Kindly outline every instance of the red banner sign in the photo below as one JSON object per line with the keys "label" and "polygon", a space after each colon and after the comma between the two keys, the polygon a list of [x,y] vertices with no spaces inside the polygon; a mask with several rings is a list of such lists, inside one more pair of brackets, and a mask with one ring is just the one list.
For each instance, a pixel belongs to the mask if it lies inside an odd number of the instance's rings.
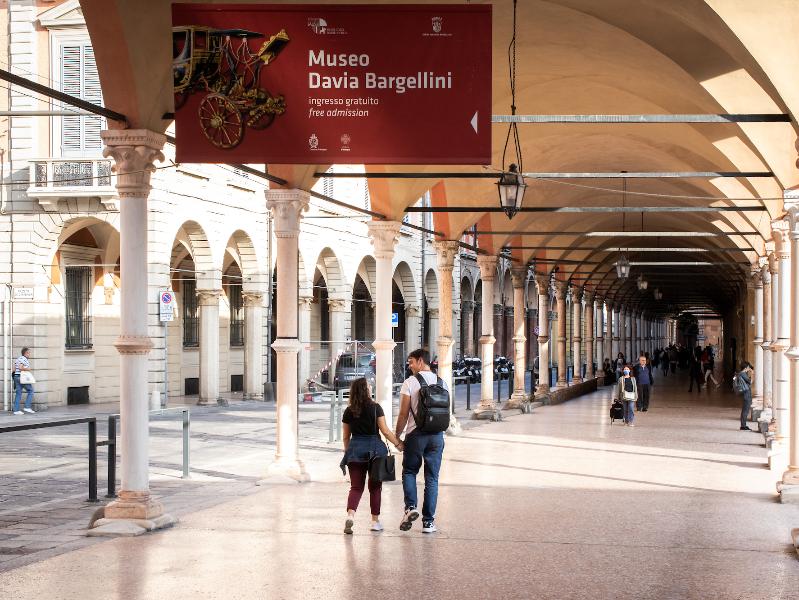
{"label": "red banner sign", "polygon": [[173,4],[173,62],[178,162],[219,162],[305,164],[489,164],[491,160],[491,5],[225,5]]}

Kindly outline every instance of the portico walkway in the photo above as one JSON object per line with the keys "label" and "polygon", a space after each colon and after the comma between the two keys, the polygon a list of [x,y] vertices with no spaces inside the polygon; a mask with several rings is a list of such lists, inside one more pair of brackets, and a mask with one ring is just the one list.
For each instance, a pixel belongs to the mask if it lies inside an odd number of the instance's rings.
{"label": "portico walkway", "polygon": [[[658,378],[649,413],[637,415],[637,428],[608,425],[606,389],[579,399],[470,429],[460,437],[447,439],[439,506],[439,534],[424,537],[417,529],[405,535],[397,530],[402,501],[401,486],[390,483],[384,493],[384,533],[376,536],[365,531],[368,518],[362,509],[353,537],[341,535],[346,483],[271,485],[261,491],[185,516],[176,529],[133,539],[112,539],[0,575],[0,598],[28,598],[336,598],[796,598],[799,567],[788,532],[799,524],[799,509],[777,503],[774,484],[780,474],[767,470],[761,434],[738,431],[736,397],[717,389],[688,396],[685,376]],[[338,460],[328,457],[332,473]]]}

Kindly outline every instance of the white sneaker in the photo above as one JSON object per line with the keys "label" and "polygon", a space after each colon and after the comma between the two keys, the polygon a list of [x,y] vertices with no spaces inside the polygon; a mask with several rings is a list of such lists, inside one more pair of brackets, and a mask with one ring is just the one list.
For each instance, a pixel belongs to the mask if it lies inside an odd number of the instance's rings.
{"label": "white sneaker", "polygon": [[354,520],[350,517],[348,517],[345,522],[345,526],[344,531],[345,534],[352,535],[353,533]]}
{"label": "white sneaker", "polygon": [[410,508],[405,511],[403,518],[400,524],[400,531],[407,531],[411,529],[413,522],[419,518],[420,514],[417,508]]}
{"label": "white sneaker", "polygon": [[373,521],[370,528],[370,531],[377,532],[381,532],[385,529],[379,521]]}
{"label": "white sneaker", "polygon": [[425,533],[434,533],[438,531],[434,521],[428,521],[430,522],[424,521],[426,522],[423,522],[422,532]]}
{"label": "white sneaker", "polygon": [[25,414],[21,411],[14,411],[13,414],[16,415],[22,415]]}
{"label": "white sneaker", "polygon": [[23,412],[31,414],[35,414],[37,412],[30,408],[25,408],[24,407]]}

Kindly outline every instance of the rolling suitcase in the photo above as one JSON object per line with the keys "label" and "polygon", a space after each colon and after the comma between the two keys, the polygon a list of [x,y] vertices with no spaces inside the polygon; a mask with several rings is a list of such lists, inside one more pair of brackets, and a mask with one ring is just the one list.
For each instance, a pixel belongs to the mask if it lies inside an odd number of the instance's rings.
{"label": "rolling suitcase", "polygon": [[621,401],[615,399],[610,409],[610,413],[611,425],[617,419],[623,420],[624,416],[624,407]]}

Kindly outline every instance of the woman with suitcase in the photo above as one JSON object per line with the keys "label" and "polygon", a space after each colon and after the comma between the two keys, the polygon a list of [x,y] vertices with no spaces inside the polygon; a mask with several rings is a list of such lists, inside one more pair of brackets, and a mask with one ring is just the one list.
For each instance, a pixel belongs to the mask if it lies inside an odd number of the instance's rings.
{"label": "woman with suitcase", "polygon": [[637,386],[635,378],[631,376],[631,367],[627,364],[625,364],[622,371],[622,375],[618,382],[617,387],[616,399],[624,404],[624,422],[626,426],[634,427],[634,417],[635,405],[638,397]]}

